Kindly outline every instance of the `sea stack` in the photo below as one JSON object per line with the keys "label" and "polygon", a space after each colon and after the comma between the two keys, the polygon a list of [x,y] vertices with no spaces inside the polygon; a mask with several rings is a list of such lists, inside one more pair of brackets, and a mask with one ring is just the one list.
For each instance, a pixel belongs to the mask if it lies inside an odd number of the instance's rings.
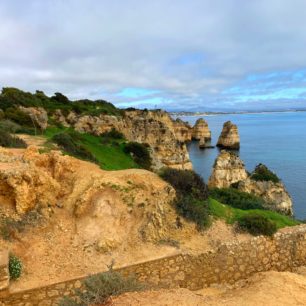
{"label": "sea stack", "polygon": [[224,123],[222,131],[217,143],[217,146],[221,148],[233,150],[239,150],[240,146],[240,139],[237,126],[230,121],[228,121]]}
{"label": "sea stack", "polygon": [[196,122],[192,129],[192,138],[195,140],[201,140],[203,137],[205,141],[210,140],[211,140],[211,132],[209,129],[208,124],[203,118],[199,118]]}
{"label": "sea stack", "polygon": [[222,150],[215,162],[211,176],[210,176],[208,184],[210,188],[227,188],[231,186],[231,184],[247,179],[248,176],[243,162],[235,153]]}

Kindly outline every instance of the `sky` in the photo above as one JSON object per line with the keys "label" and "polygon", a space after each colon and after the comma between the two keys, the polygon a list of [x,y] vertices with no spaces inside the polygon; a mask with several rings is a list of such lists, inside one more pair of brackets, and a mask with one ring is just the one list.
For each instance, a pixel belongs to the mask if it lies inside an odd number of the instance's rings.
{"label": "sky", "polygon": [[161,108],[172,111],[269,110],[306,108],[306,0],[156,0],[152,1],[136,0],[0,0],[0,87],[16,87],[28,91],[42,90],[49,95],[59,91],[72,99],[105,99],[120,107]]}

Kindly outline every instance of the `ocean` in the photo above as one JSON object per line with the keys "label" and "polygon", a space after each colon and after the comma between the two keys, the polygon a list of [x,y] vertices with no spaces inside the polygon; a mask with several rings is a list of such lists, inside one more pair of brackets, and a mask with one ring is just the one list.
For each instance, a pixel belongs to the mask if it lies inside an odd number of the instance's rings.
{"label": "ocean", "polygon": [[[192,126],[198,118],[202,117],[207,121],[212,134],[212,139],[211,144],[215,145],[223,127],[223,123],[230,120],[238,126],[240,136],[241,146],[239,154],[241,159],[245,162],[247,170],[251,172],[257,164],[262,163],[266,165],[280,177],[292,198],[295,217],[302,220],[306,219],[306,112],[281,112],[279,113],[237,114],[216,115],[204,116],[180,116],[181,120],[188,121]],[[198,143],[193,141],[188,146],[190,157],[195,171],[203,177],[207,183],[214,161],[219,152],[219,148],[200,150],[198,147]]]}

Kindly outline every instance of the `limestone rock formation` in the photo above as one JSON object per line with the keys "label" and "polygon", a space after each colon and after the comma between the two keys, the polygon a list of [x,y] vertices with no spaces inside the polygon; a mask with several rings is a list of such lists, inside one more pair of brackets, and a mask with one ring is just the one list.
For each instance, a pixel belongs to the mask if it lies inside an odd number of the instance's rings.
{"label": "limestone rock formation", "polygon": [[222,150],[215,162],[211,176],[210,176],[208,184],[210,188],[228,188],[234,183],[238,183],[238,189],[241,191],[253,194],[261,198],[265,201],[265,205],[267,209],[278,211],[283,214],[292,215],[293,213],[291,198],[282,182],[274,182],[270,180],[261,181],[252,179],[252,173],[249,177],[248,175],[243,162],[235,153],[223,150]]}
{"label": "limestone rock formation", "polygon": [[240,139],[237,126],[230,121],[228,121],[224,123],[222,131],[217,143],[217,146],[223,148],[227,149],[238,150],[240,147]]}
{"label": "limestone rock formation", "polygon": [[208,184],[211,189],[215,187],[220,188],[225,188],[230,187],[230,185],[246,179],[248,175],[247,174],[243,161],[234,153],[222,150],[215,162],[211,176],[210,176]]}
{"label": "limestone rock formation", "polygon": [[205,138],[204,137],[200,139],[199,143],[199,147],[200,149],[204,149],[206,145]]}
{"label": "limestone rock formation", "polygon": [[192,129],[192,138],[196,140],[201,140],[203,137],[205,141],[207,140],[211,140],[211,132],[209,129],[208,124],[203,118],[199,118],[196,122]]}
{"label": "limestone rock formation", "polygon": [[251,193],[256,195],[264,199],[266,203],[266,208],[268,209],[277,211],[283,214],[289,215],[293,215],[292,200],[283,183],[279,182],[275,183],[271,181],[256,181],[250,178],[246,179],[246,180],[239,182],[238,189],[244,192]]}
{"label": "limestone rock formation", "polygon": [[26,114],[29,115],[32,120],[33,120],[34,124],[37,124],[40,129],[44,130],[47,128],[48,124],[48,117],[47,113],[45,109],[40,107],[28,107],[28,108],[20,106],[19,109]]}
{"label": "limestone rock formation", "polygon": [[[124,134],[127,140],[148,144],[150,147],[153,166],[156,169],[166,166],[175,168],[188,169],[192,168],[185,142],[191,139],[191,127],[187,124],[180,120],[173,121],[167,112],[161,111],[150,111],[135,110],[131,111],[126,111],[122,117],[101,114],[100,116],[79,116],[72,112],[65,118],[65,122],[79,131],[91,133],[99,135],[114,128]],[[63,122],[63,118],[59,119]]]}

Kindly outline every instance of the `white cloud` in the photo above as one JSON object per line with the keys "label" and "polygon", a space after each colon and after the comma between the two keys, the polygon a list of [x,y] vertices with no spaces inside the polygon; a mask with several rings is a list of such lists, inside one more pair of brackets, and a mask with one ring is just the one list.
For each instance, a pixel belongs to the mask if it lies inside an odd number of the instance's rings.
{"label": "white cloud", "polygon": [[263,74],[275,71],[293,70],[305,67],[306,59],[305,47],[306,43],[306,2],[302,0],[254,0],[250,1],[234,0],[189,0],[157,0],[153,1],[121,0],[115,1],[95,0],[30,0],[26,1],[12,0],[3,0],[0,4],[0,17],[1,21],[0,36],[0,84],[14,86],[29,90],[41,89],[49,93],[60,91],[72,97],[106,98],[114,102],[123,103],[125,97],[118,97],[117,93],[127,88],[136,88],[160,91],[160,98],[167,102],[166,106],[179,108],[192,107],[222,106],[226,102],[220,93],[242,80],[250,74]]}

